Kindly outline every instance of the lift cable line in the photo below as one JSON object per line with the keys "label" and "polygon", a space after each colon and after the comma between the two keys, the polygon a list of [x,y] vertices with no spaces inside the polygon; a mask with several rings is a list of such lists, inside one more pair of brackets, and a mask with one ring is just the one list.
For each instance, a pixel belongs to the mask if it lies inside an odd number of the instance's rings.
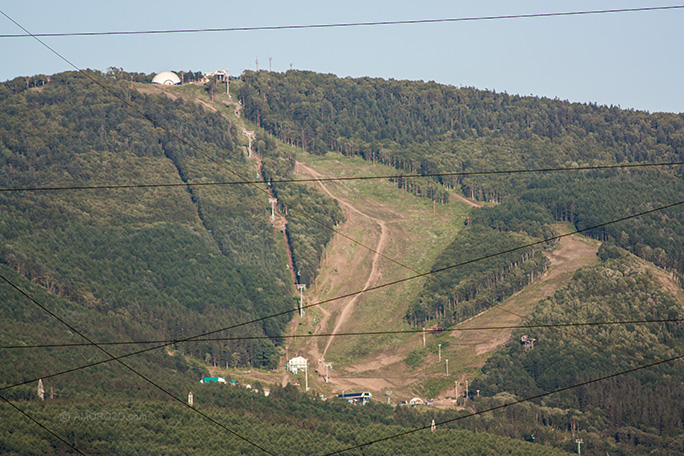
{"label": "lift cable line", "polygon": [[[242,181],[249,182],[248,179],[221,161],[216,159],[157,121],[127,100],[110,89],[94,77],[78,67],[49,46],[39,38],[34,36],[33,38],[64,61],[97,85],[148,120],[154,125],[165,131],[171,136],[236,177]],[[370,247],[299,209],[281,200],[281,205],[301,215],[305,218],[325,228],[338,235],[388,261],[417,274],[409,279],[426,277],[430,280],[448,288],[453,289],[460,294],[460,291],[443,283],[430,275],[440,271],[440,270],[423,273],[375,249]],[[522,249],[551,240],[559,239],[564,236],[558,236],[540,242],[483,257],[484,259]],[[489,303],[484,303],[492,308],[498,308],[505,312],[527,321],[534,321],[524,316]],[[594,345],[601,344],[560,329],[556,330]],[[253,188],[270,198],[271,195],[268,190],[257,184],[250,184]],[[27,33],[29,32],[5,13],[0,11],[6,17]],[[465,265],[476,261],[472,260],[461,264]],[[586,228],[577,232],[586,231],[591,228]],[[303,311],[304,307],[300,306],[299,312]],[[290,314],[289,310],[280,314]],[[341,299],[339,296],[331,300]],[[261,321],[260,318],[251,322]],[[633,356],[639,355],[626,352]],[[395,282],[400,283],[408,279]],[[364,291],[351,294],[356,295]],[[614,350],[624,351],[617,348]],[[272,317],[263,317],[263,319]]]}
{"label": "lift cable line", "polygon": [[[426,329],[392,330],[379,331],[347,332],[293,335],[271,336],[266,335],[258,336],[246,336],[199,338],[186,341],[184,343],[223,341],[267,340],[298,339],[335,336],[340,337],[346,336],[351,337],[357,336],[380,335],[415,334],[429,333],[436,334],[455,332],[469,332],[514,329],[531,329],[546,328],[569,327],[618,326],[638,324],[675,323],[684,323],[684,318],[670,319],[637,320],[617,321],[575,322],[566,323],[546,324],[542,323],[526,325],[506,325],[462,328],[456,327],[442,327]],[[0,350],[84,347],[90,347],[91,343],[56,343],[54,344],[14,345],[0,346]],[[108,346],[158,344],[162,343],[172,345],[178,343],[178,339],[161,339],[159,340],[125,341],[113,342],[96,342],[99,346]]]}
{"label": "lift cable line", "polygon": [[[593,379],[572,385],[507,403],[489,408],[476,411],[469,414],[435,423],[438,426],[444,425],[482,414],[495,411],[519,404],[550,396],[554,394],[589,385],[646,369],[665,364],[669,364],[684,358],[684,354],[667,359],[658,361],[601,377]],[[324,456],[331,456],[340,454],[367,446],[373,444],[394,439],[420,431],[430,429],[432,425],[429,425],[403,432],[339,450],[334,452],[325,454]]]}
{"label": "lift cable line", "polygon": [[38,421],[6,398],[0,395],[0,399],[6,402],[10,406],[22,414],[28,419],[34,423],[59,440],[67,446],[79,454],[86,456],[88,455],[75,447],[63,438],[43,424]]}
{"label": "lift cable line", "polygon": [[172,393],[120,359],[89,338],[83,333],[41,304],[5,277],[0,275],[4,281],[18,292],[52,317],[64,325],[71,331],[84,339],[92,346],[96,348],[110,358],[106,361],[116,361],[122,366],[144,380],[184,406],[243,441],[257,448],[267,454],[274,456],[275,455],[256,443],[242,436],[211,417],[205,413],[191,406],[183,399],[177,397]]}
{"label": "lift cable line", "polygon": [[0,193],[48,191],[83,190],[141,189],[150,188],[206,186],[220,186],[254,184],[308,183],[366,180],[397,179],[440,177],[452,177],[517,174],[574,171],[622,169],[673,166],[684,165],[684,161],[677,162],[643,163],[586,166],[527,169],[501,170],[462,172],[453,172],[418,174],[402,174],[371,176],[290,179],[237,181],[219,182],[171,183],[153,183],[110,185],[87,185],[51,187],[0,188]]}
{"label": "lift cable line", "polygon": [[470,22],[513,19],[546,18],[551,17],[578,16],[656,11],[684,9],[684,5],[664,6],[576,11],[484,16],[406,20],[326,23],[318,24],[283,25],[263,26],[179,29],[87,32],[70,32],[38,33],[32,34],[25,30],[25,34],[0,34],[0,38],[75,37],[110,36],[143,35],[203,33],[232,32],[289,30],[362,27],[446,23]]}
{"label": "lift cable line", "polygon": [[[171,341],[161,344],[131,352],[112,358],[91,363],[70,369],[36,378],[0,388],[1,391],[34,382],[40,378],[44,379],[51,378],[114,361],[122,359],[179,343],[190,342],[210,335],[297,312],[300,309],[290,309],[281,312],[210,331],[186,338]],[[454,268],[499,255],[552,241],[590,230],[664,210],[684,204],[684,200],[664,206],[611,221],[559,235],[494,254],[489,255],[440,269],[439,271]],[[384,288],[423,277],[428,277],[437,271],[426,272],[382,284],[364,288],[358,291],[348,293],[314,303],[304,305],[301,309],[307,309],[338,300],[355,296],[366,292]],[[600,346],[618,351],[640,359],[653,359],[653,358],[606,345],[578,335],[558,329],[569,336],[577,338],[593,345]],[[531,319],[485,301],[478,301],[536,324],[542,324]],[[458,291],[455,287],[451,287],[438,281],[436,282],[451,289]],[[5,277],[0,275],[2,279],[11,284]],[[15,285],[11,285],[15,288],[20,289]],[[23,291],[24,296],[29,296]]]}

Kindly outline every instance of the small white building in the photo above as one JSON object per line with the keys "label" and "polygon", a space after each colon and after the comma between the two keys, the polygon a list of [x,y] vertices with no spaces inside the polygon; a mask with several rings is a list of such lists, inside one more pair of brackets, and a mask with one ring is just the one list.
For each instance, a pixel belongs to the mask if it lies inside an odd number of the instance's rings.
{"label": "small white building", "polygon": [[204,76],[209,77],[214,77],[219,81],[224,81],[228,80],[229,76],[230,76],[227,70],[223,69],[220,69],[213,72],[205,73],[204,72]]}
{"label": "small white building", "polygon": [[227,383],[224,377],[205,377],[199,382],[203,384],[214,383]]}
{"label": "small white building", "polygon": [[290,359],[287,364],[286,369],[290,372],[296,375],[300,370],[307,370],[308,360],[300,356]]}

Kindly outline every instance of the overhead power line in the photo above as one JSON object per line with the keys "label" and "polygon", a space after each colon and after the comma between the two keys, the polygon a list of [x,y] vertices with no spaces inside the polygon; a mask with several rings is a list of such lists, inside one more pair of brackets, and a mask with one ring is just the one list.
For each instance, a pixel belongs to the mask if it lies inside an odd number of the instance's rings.
{"label": "overhead power line", "polygon": [[[684,358],[684,355],[679,355],[665,360],[661,360],[645,365],[604,376],[544,393],[514,401],[497,406],[479,410],[465,415],[435,423],[436,427],[458,421],[475,416],[503,409],[515,405],[543,398],[551,395],[600,382],[660,365],[673,362]],[[390,440],[415,433],[423,430],[430,429],[432,425],[428,425],[410,430],[345,448],[337,451],[325,454],[325,456],[331,456],[347,452],[377,443]]]}
{"label": "overhead power line", "polygon": [[[440,271],[467,264],[515,251],[574,234],[597,228],[613,223],[633,218],[642,215],[676,206],[684,202],[677,203],[660,208],[591,227],[586,228],[516,248],[483,257],[477,260],[468,261],[457,265],[426,273],[422,273],[352,238],[329,225],[318,220],[312,216],[281,200],[282,205],[298,213],[315,223],[362,247],[378,256],[413,272],[417,274],[409,279],[404,279],[376,287],[370,287],[362,292],[391,285],[420,277],[425,277],[441,285],[460,293],[460,291],[443,283],[429,275]],[[31,35],[38,42],[101,88],[115,97],[156,126],[167,132],[171,136],[175,138],[212,162],[223,168],[244,182],[249,183],[249,180],[222,162],[212,157],[168,128],[162,125],[124,98],[118,95],[95,78],[75,65],[36,36]],[[604,344],[570,333],[561,329],[556,330],[589,343],[610,348]],[[489,303],[484,303],[492,307],[529,321],[536,322],[525,316]],[[250,184],[257,190],[269,196],[268,191],[257,184]],[[6,17],[27,33],[29,32],[5,13],[1,12]],[[612,349],[637,357],[642,356],[617,348]],[[247,322],[245,324],[253,323],[279,315],[269,316]],[[280,315],[289,314],[292,310],[280,313]],[[320,305],[328,300],[315,304]],[[331,300],[341,299],[336,297]],[[355,295],[359,293],[351,293]]]}
{"label": "overhead power line", "polygon": [[[409,279],[404,279],[376,287],[372,287],[357,293],[349,294],[352,296],[376,288],[380,288],[420,277],[425,277],[441,285],[461,293],[460,291],[441,282],[429,275],[451,268],[461,266],[485,259],[527,248],[546,242],[574,234],[579,233],[643,215],[676,206],[684,202],[677,203],[620,219],[551,238],[487,256],[475,260],[471,260],[457,265],[425,273],[421,273],[415,269],[396,260],[362,243],[286,202],[281,200],[281,205],[301,215],[307,219],[319,225],[386,260],[417,274]],[[269,191],[254,183],[224,163],[216,159],[157,121],[127,100],[110,89],[97,79],[78,67],[39,38],[32,34],[1,10],[2,14],[46,48],[91,81],[152,123],[152,124],[166,132],[171,136],[214,163],[257,190],[270,197]],[[526,320],[536,323],[532,319],[492,304],[484,302],[489,306]],[[561,332],[596,345],[606,345],[557,329]],[[244,324],[254,323],[267,318],[291,313],[293,311],[288,311],[268,317],[264,317]],[[616,348],[614,349],[635,356],[638,355]],[[316,305],[331,301],[327,300],[321,302]],[[342,299],[337,297],[331,300]]]}
{"label": "overhead power line", "polygon": [[[34,382],[41,378],[43,379],[55,377],[119,360],[175,344],[188,342],[225,331],[257,323],[298,312],[298,308],[284,311],[188,337],[163,343],[121,355],[112,358],[91,363],[51,374],[46,374],[39,377],[0,388],[1,391]],[[549,238],[495,254],[489,255],[440,269],[440,271],[451,269],[478,261],[487,258],[491,258],[506,253],[559,239],[583,232],[663,210],[682,205],[684,201],[675,203],[593,226]],[[368,287],[358,291],[348,293],[314,303],[302,306],[302,310],[369,292],[430,275],[438,271],[432,271],[427,273],[422,273],[382,284]],[[565,334],[595,345],[612,349],[640,359],[653,359],[653,358],[603,344],[572,333],[562,332]],[[543,324],[524,316],[484,301],[480,301],[492,307],[511,314],[536,324]],[[2,279],[11,284],[9,280],[0,275]],[[25,292],[21,291],[22,295],[28,296]],[[14,288],[19,289],[16,285],[12,284]]]}
{"label": "overhead power line", "polygon": [[[677,318],[673,319],[634,320],[620,321],[606,321],[569,323],[516,325],[504,325],[477,327],[444,327],[420,329],[375,331],[328,333],[293,335],[270,336],[266,335],[256,336],[217,337],[207,338],[200,338],[189,340],[184,343],[222,341],[271,340],[326,337],[345,337],[387,335],[418,334],[424,333],[439,334],[453,332],[465,332],[488,331],[515,329],[529,329],[571,327],[613,326],[636,325],[662,323],[682,323],[684,319]],[[52,344],[14,345],[0,346],[0,350],[5,349],[31,349],[54,348],[91,347],[91,343],[54,343]],[[122,341],[112,342],[97,342],[100,346],[125,345],[166,344],[171,345],[178,343],[178,339],[163,339],[159,340]]]}
{"label": "overhead power line", "polygon": [[38,421],[6,398],[1,395],[0,394],[0,398],[17,411],[22,414],[28,419],[59,440],[64,444],[79,454],[87,456],[84,452],[74,447],[73,445],[46,426]]}
{"label": "overhead power line", "polygon": [[[394,284],[420,277],[426,277],[430,280],[461,293],[460,291],[443,283],[431,276],[431,274],[455,267],[461,266],[485,259],[527,248],[549,241],[559,239],[572,234],[579,233],[643,215],[676,206],[683,203],[684,201],[620,219],[551,238],[516,248],[483,257],[476,260],[472,260],[453,266],[425,273],[421,273],[415,269],[368,246],[347,235],[301,210],[281,200],[280,204],[338,235],[388,261],[417,274],[409,279],[404,279],[390,283]],[[34,39],[80,73],[107,92],[118,99],[131,109],[138,113],[153,124],[166,132],[171,136],[246,183],[251,181],[224,163],[216,159],[157,121],[127,100],[107,87],[101,82],[74,64],[56,51],[39,38],[31,34]],[[495,305],[484,302],[489,306],[534,323],[538,323],[528,317]],[[568,332],[558,328],[558,331],[592,344],[607,347],[606,345]],[[11,18],[5,12],[0,12],[25,32],[30,34],[26,29]],[[251,184],[253,188],[270,197],[269,192],[256,184]],[[638,357],[639,355],[617,348],[613,349]],[[254,323],[273,316],[257,319],[250,323]],[[288,314],[293,311],[286,311],[274,316]],[[318,305],[330,301],[321,301]],[[390,284],[384,284],[379,287],[384,287]],[[350,296],[358,294],[353,292]],[[331,300],[341,299],[336,297]],[[375,287],[371,287],[364,292]]]}
{"label": "overhead power line", "polygon": [[174,183],[154,183],[107,185],[79,185],[55,187],[33,187],[11,188],[0,188],[0,193],[48,191],[83,190],[141,189],[152,188],[202,186],[220,186],[254,184],[308,183],[366,180],[399,179],[405,179],[439,177],[455,177],[516,174],[574,171],[621,169],[656,167],[684,165],[684,161],[676,162],[640,163],[570,167],[558,167],[527,169],[499,170],[463,172],[452,172],[417,174],[401,174],[370,176],[357,176],[322,178],[280,179],[267,181],[259,180],[216,182]]}
{"label": "overhead power line", "polygon": [[[159,124],[159,123],[143,112],[122,98],[117,96],[121,101],[147,119],[155,125],[163,129],[175,138],[179,140],[183,143],[187,145],[211,161],[217,164],[230,172],[242,180],[247,181],[244,177],[217,160],[212,158],[207,154],[203,152],[195,146],[191,145],[190,143],[168,129]],[[357,244],[362,246],[382,257],[387,259],[408,269],[413,270],[407,266],[403,265],[395,260],[384,255],[356,241],[326,225],[316,220],[312,217],[296,209],[291,206],[284,204],[285,206],[293,209],[300,213],[306,217],[323,226],[326,227]],[[117,95],[115,94],[101,83],[91,76],[84,71],[78,68],[65,58],[51,48],[35,36],[31,35],[32,36],[47,48],[61,58],[80,72],[96,84],[111,94],[115,96]],[[132,369],[120,361],[119,360],[124,357],[115,357],[91,341],[88,341],[93,345],[108,355],[110,359],[103,362],[107,362],[116,360],[125,366],[132,370]],[[164,391],[161,387],[153,383],[148,378],[142,377],[153,384],[159,388]],[[683,204],[681,203],[675,203],[677,204],[670,205],[663,208],[672,207],[678,204]],[[174,396],[170,395],[175,399],[185,404],[184,402]],[[15,24],[17,23],[10,18],[5,13],[1,13],[14,22]],[[261,189],[255,184],[252,184],[256,187],[263,192],[266,190]],[[427,276],[426,274],[421,274],[415,277]],[[617,221],[625,220],[634,216],[631,216]],[[55,318],[60,319],[56,315],[52,314]],[[233,433],[234,432],[224,427],[227,430]],[[646,213],[655,212],[653,211],[647,211]],[[249,442],[256,446],[258,447],[258,445]],[[604,226],[607,224],[602,224],[600,226]],[[23,27],[21,28],[28,33]],[[586,229],[582,230],[577,231],[586,231]],[[87,340],[88,340],[84,335],[83,337]],[[436,272],[435,270],[430,273]],[[74,372],[74,369],[70,370]]]}
{"label": "overhead power line", "polygon": [[10,34],[1,34],[0,38],[53,37],[82,37],[105,36],[177,34],[258,31],[340,28],[405,25],[469,22],[514,19],[542,18],[572,16],[578,16],[671,10],[684,9],[684,5],[594,10],[504,15],[477,16],[469,17],[381,21],[348,22],[313,24],[236,27],[181,29],[146,30],[88,32],[70,32]]}
{"label": "overhead power line", "polygon": [[[0,276],[5,282],[45,312],[65,326],[71,331],[81,337],[94,347],[106,355],[110,359],[107,361],[116,361],[122,366],[147,382],[168,396],[199,415],[228,432],[237,438],[257,448],[267,454],[274,456],[275,455],[258,444],[239,434],[203,412],[186,403],[185,400],[179,398],[128,364],[125,363],[74,327],[29,295],[16,285],[0,274]],[[34,420],[38,425],[38,422]]]}

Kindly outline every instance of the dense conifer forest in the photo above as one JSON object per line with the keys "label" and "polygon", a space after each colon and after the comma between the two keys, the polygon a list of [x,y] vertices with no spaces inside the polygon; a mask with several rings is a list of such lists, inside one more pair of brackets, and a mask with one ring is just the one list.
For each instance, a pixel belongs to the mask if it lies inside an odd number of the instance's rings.
{"label": "dense conifer forest", "polygon": [[[524,398],[579,383],[610,373],[637,367],[659,359],[668,359],[683,354],[684,323],[680,322],[579,327],[562,330],[547,328],[516,330],[506,348],[490,359],[473,386],[489,396],[506,391]],[[647,454],[655,447],[667,448],[673,454],[680,454],[684,449],[680,431],[684,422],[684,385],[679,374],[682,364],[679,360],[673,362],[547,397],[536,403],[538,407],[567,410],[580,427],[612,438],[625,454]],[[556,324],[575,322],[634,321],[683,318],[682,304],[663,288],[663,284],[649,273],[641,262],[626,257],[624,251],[616,247],[606,246],[599,253],[603,261],[599,266],[578,271],[569,286],[541,303],[530,318],[537,322]],[[522,334],[536,339],[534,350],[525,350],[520,341]],[[569,428],[572,424],[568,419],[563,425]]]}
{"label": "dense conifer forest", "polygon": [[[201,391],[195,390],[199,408],[262,449],[214,427],[195,413],[172,404],[151,400],[144,402],[126,401],[97,406],[91,404],[54,401],[43,404],[31,403],[27,411],[64,435],[69,435],[86,454],[149,454],[181,455],[191,453],[209,453],[263,455],[267,451],[274,454],[322,455],[430,425],[433,418],[445,418],[439,414],[426,414],[404,407],[396,409],[380,404],[371,404],[362,407],[335,400],[324,402],[298,392],[292,387],[276,388],[268,398],[245,389],[208,385]],[[414,455],[429,448],[440,454],[459,456],[478,454],[488,456],[509,455],[568,455],[564,450],[474,431],[441,426],[435,432],[421,431],[343,453],[353,455]],[[70,454],[63,450],[54,451],[61,446],[58,440],[29,432],[13,410],[1,409],[0,422],[10,424],[0,430],[0,449],[6,455]]]}

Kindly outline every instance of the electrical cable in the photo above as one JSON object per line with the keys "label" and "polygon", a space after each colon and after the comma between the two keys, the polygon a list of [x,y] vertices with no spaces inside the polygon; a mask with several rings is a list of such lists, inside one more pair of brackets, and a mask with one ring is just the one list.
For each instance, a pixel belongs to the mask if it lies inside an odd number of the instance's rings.
{"label": "electrical cable", "polygon": [[[605,226],[612,223],[629,219],[682,204],[684,201],[620,219],[551,238],[476,259],[464,262],[460,264],[424,273],[418,271],[358,241],[327,224],[320,221],[303,211],[281,200],[281,205],[301,215],[307,219],[323,227],[382,258],[417,274],[409,279],[403,279],[376,287],[367,288],[366,291],[387,286],[420,277],[427,277],[427,279],[460,293],[460,291],[439,281],[429,275],[485,259],[527,248],[550,241],[555,240],[574,234]],[[63,60],[94,83],[158,127],[190,148],[235,176],[246,183],[250,182],[249,180],[222,162],[212,157],[168,128],[162,125],[128,101],[114,92],[89,74],[75,65],[34,35],[34,39]],[[522,319],[536,323],[531,319],[490,303],[485,303],[492,308],[496,308]],[[574,336],[570,333],[561,329],[556,330],[595,345],[607,346],[580,336]],[[256,190],[263,193],[270,198],[271,194],[257,184],[251,184]],[[6,17],[27,33],[29,32],[5,13],[0,10],[0,13]],[[639,355],[616,348],[613,349],[638,357]],[[294,309],[280,313],[280,315],[292,313]],[[264,317],[260,319],[254,320],[248,323],[253,323],[269,317]],[[317,305],[330,301],[320,301]],[[360,293],[353,293],[349,296],[359,294]],[[337,297],[331,300],[341,299]]]}
{"label": "electrical cable", "polygon": [[59,440],[67,446],[79,454],[87,456],[85,453],[75,447],[63,438],[47,427],[43,424],[38,421],[23,410],[18,407],[10,401],[1,395],[0,394],[0,398],[12,407],[31,421]]}
{"label": "electrical cable", "polygon": [[243,441],[257,448],[267,454],[274,456],[275,455],[261,446],[232,430],[203,412],[186,403],[184,400],[177,397],[169,391],[118,358],[95,342],[33,298],[16,285],[0,274],[0,276],[3,280],[18,292],[52,317],[61,323],[74,333],[81,337],[110,358],[108,361],[117,361],[119,364],[184,406]]}
{"label": "electrical cable", "polygon": [[[251,181],[234,170],[222,162],[214,158],[173,131],[157,121],[127,100],[123,97],[117,94],[95,78],[74,64],[40,39],[32,35],[34,39],[77,71],[98,86],[149,121],[155,126],[163,130],[171,136],[236,177],[270,198],[271,194],[267,190],[256,184],[250,184]],[[307,219],[366,249],[375,254],[407,269],[417,272],[395,260],[373,249],[337,230],[331,226],[320,221],[301,210],[280,200],[281,205],[289,209],[298,213]],[[26,33],[30,34],[30,32],[1,10],[0,13],[20,28]]]}
{"label": "electrical cable", "polygon": [[48,187],[0,188],[0,193],[45,191],[121,189],[136,189],[172,187],[215,186],[257,184],[306,183],[311,183],[366,180],[395,179],[401,179],[435,177],[453,177],[514,174],[593,170],[624,169],[684,165],[684,161],[677,162],[645,163],[587,166],[528,169],[458,172],[431,173],[425,174],[404,174],[373,176],[318,178],[263,180],[216,182],[174,183],[141,184],[103,185],[91,185]]}
{"label": "electrical cable", "polygon": [[[131,352],[109,359],[91,363],[52,374],[47,374],[37,378],[6,386],[0,388],[1,391],[37,381],[41,378],[46,379],[107,363],[114,360],[118,360],[168,346],[174,344],[187,342],[210,335],[297,312],[298,308],[288,310],[225,327],[203,333],[189,337]],[[485,258],[490,258],[505,253],[526,248],[535,245],[559,239],[583,232],[647,214],[656,212],[684,204],[684,201],[675,203],[593,226],[556,236],[502,252],[471,260],[444,268],[438,271],[455,268],[466,264],[470,264]],[[422,277],[427,277],[437,271],[424,273],[365,288],[360,290],[302,306],[301,308],[306,309],[319,306],[323,304],[358,295],[366,292],[384,288]],[[650,357],[611,347],[574,334],[563,331],[564,334],[577,338],[591,344],[615,350],[642,359],[655,359]],[[531,322],[535,324],[543,324],[485,301],[480,301],[490,306]],[[0,275],[1,278],[10,283],[7,279]],[[458,291],[453,287],[446,287]]]}
{"label": "electrical cable", "polygon": [[[246,183],[250,181],[223,163],[215,159],[169,129],[156,121],[136,107],[131,103],[115,93],[89,74],[74,64],[27,30],[4,12],[0,11],[0,13],[45,47],[104,90],[121,101],[126,105],[163,130],[209,160],[223,168]],[[419,272],[365,245],[342,233],[330,226],[317,220],[304,212],[286,203],[281,201],[281,205],[293,210],[308,219],[322,226],[377,255],[411,271],[418,273]],[[271,197],[267,190],[260,188],[257,184],[252,184],[253,187]],[[578,231],[579,232],[584,231],[587,229]]]}
{"label": "electrical cable", "polygon": [[[118,98],[141,115],[150,121],[155,125],[163,129],[171,135],[207,158],[211,161],[216,163],[238,177],[246,181],[246,179],[231,169],[204,153],[196,147],[190,144],[168,129],[162,126],[153,119],[122,98],[118,96],[84,71],[78,68],[58,53],[34,36],[33,37],[50,50],[75,68],[95,83],[111,94]],[[378,255],[400,265],[412,270],[412,269],[388,257],[365,246],[363,246]],[[295,210],[310,219],[326,227],[326,225],[317,221],[310,216],[288,205],[280,203]],[[329,227],[328,228],[355,243],[362,246],[364,245]],[[24,30],[27,31],[3,12],[3,14]],[[671,207],[682,203],[678,203],[667,207]],[[116,359],[110,355],[111,361]],[[503,253],[508,253],[509,251],[518,250],[517,248]],[[633,217],[628,217],[620,220],[624,220]],[[430,273],[439,272],[437,271],[433,271]],[[577,231],[586,231],[586,229]],[[101,351],[105,350],[99,347]],[[649,211],[645,213],[653,212],[654,211]],[[598,226],[604,226],[604,224]],[[264,189],[263,191],[267,193]],[[424,276],[425,274],[420,275]]]}
{"label": "electrical cable", "polygon": [[[352,238],[295,207],[281,200],[280,204],[329,230],[369,251],[418,275],[410,278],[393,282],[393,284],[420,277],[425,277],[443,286],[453,289],[457,292],[463,294],[458,290],[443,283],[429,276],[432,274],[485,259],[527,248],[550,241],[559,239],[563,237],[601,227],[606,225],[640,216],[652,212],[669,208],[684,203],[684,201],[660,208],[591,227],[529,244],[472,260],[426,273],[422,273]],[[42,44],[93,82],[154,124],[206,158],[241,179],[244,183],[251,184],[253,187],[271,197],[269,192],[241,175],[223,163],[215,159],[169,129],[159,123],[140,110],[79,68],[44,43],[39,38],[35,39]],[[492,308],[496,308],[525,320],[535,322],[527,317],[486,302],[484,303]],[[288,314],[295,311],[291,310],[276,315]],[[1,10],[0,12],[21,27]],[[585,338],[584,341],[595,344],[596,343]],[[347,296],[333,298],[332,300],[340,299]],[[559,330],[571,336],[570,332]],[[328,300],[315,304],[320,305]],[[372,287],[364,291],[375,289]],[[260,320],[248,322],[253,323]],[[626,351],[631,355],[636,355]],[[359,294],[355,293],[348,296]],[[386,284],[380,287],[390,285]]]}
{"label": "electrical cable", "polygon": [[[668,364],[684,358],[684,355],[680,355],[664,360],[660,360],[653,363],[604,376],[548,392],[525,398],[486,409],[479,410],[469,414],[435,423],[435,427],[458,421],[471,417],[498,410],[522,403],[531,401],[569,390],[603,381],[663,364]],[[323,456],[331,456],[357,449],[376,443],[393,439],[431,428],[432,424],[422,427],[399,433],[350,447],[330,453],[327,453]]]}
{"label": "electrical cable", "polygon": [[[230,341],[261,340],[272,340],[325,337],[344,337],[386,335],[417,334],[423,333],[437,335],[442,333],[457,332],[470,332],[515,329],[531,329],[565,327],[580,327],[626,325],[636,325],[660,323],[679,323],[684,322],[684,318],[676,318],[673,319],[637,320],[615,321],[605,321],[570,323],[518,325],[506,325],[479,327],[443,327],[424,329],[396,330],[353,332],[328,333],[274,336],[263,335],[259,336],[248,336],[199,338],[186,341],[184,343],[199,342]],[[83,347],[92,346],[88,343],[58,343],[53,344],[15,345],[0,346],[0,350],[57,348]],[[177,343],[178,339],[163,339],[159,340],[124,341],[114,342],[97,342],[100,346],[162,344],[173,345]]]}
{"label": "electrical cable", "polygon": [[511,19],[520,19],[590,15],[671,10],[684,9],[684,5],[665,6],[576,11],[487,16],[483,16],[452,18],[424,19],[387,21],[376,21],[337,23],[265,26],[208,28],[155,30],[119,31],[91,32],[32,33],[18,34],[1,34],[0,38],[55,37],[77,37],[131,35],[185,34],[192,33],[227,32],[288,30],[361,27],[378,26],[447,23],[485,21]]}
{"label": "electrical cable", "polygon": [[[121,101],[126,105],[164,131],[198,153],[248,184],[248,179],[220,161],[212,157],[177,134],[150,117],[127,100],[115,93],[95,78],[75,65],[34,35],[34,39],[104,90]],[[296,212],[311,221],[331,231],[357,245],[385,259],[418,275],[411,278],[425,277],[443,286],[459,291],[440,282],[429,275],[457,266],[444,268],[426,273],[422,273],[354,239],[331,226],[318,220],[305,212],[283,201],[279,201],[281,205]],[[463,265],[530,247],[545,242],[562,238],[571,234],[583,232],[592,229],[602,227],[615,221],[583,229],[570,233],[505,251],[462,263],[456,266]],[[617,220],[621,221],[684,203],[678,203]],[[492,307],[529,321],[533,320],[514,312],[486,303]],[[256,184],[252,184],[252,187],[270,197],[270,193]],[[27,33],[29,32],[5,13],[0,11],[6,17]],[[570,332],[558,330],[570,335]],[[284,313],[291,313],[291,310]],[[590,340],[584,341],[592,343]]]}
{"label": "electrical cable", "polygon": [[[83,338],[89,341],[93,345],[109,356],[110,358],[111,359],[107,361],[116,360],[121,364],[140,376],[144,379],[161,389],[162,391],[166,391],[164,389],[159,386],[155,384],[150,380],[140,374],[129,366],[117,359],[112,355],[102,348],[98,346],[98,345],[91,341],[85,336],[79,333]],[[3,279],[13,286],[19,291],[30,299],[35,303],[42,308],[51,315],[58,320],[69,327],[73,330],[67,323],[62,320],[57,316],[51,312],[24,293],[18,288],[8,281],[3,276]],[[159,124],[147,115],[142,112],[133,106],[129,104],[128,105],[146,118],[152,122],[156,125],[161,127]],[[114,94],[101,84],[93,78],[88,75],[83,71],[77,68],[78,72],[79,71],[88,77],[94,82],[99,85],[106,90],[114,95]],[[205,154],[201,154],[204,155],[212,161],[213,161],[227,169],[231,172],[237,176],[242,178],[242,176],[241,176],[215,160]],[[192,147],[192,146],[181,138],[174,134],[169,130],[165,128],[162,127],[163,129],[187,145]],[[61,57],[70,64],[71,64],[68,60],[64,59],[61,55],[58,54],[48,46],[43,43],[41,42],[43,41],[37,40],[46,46],[49,49],[54,52],[59,56]],[[255,444],[246,440],[247,442],[259,448],[268,453],[267,451]],[[179,401],[184,404],[186,404],[181,400],[174,397],[176,396],[171,395],[173,398]],[[246,439],[243,438],[226,428],[224,428],[244,440]],[[386,258],[388,258],[378,252],[374,252],[377,254]],[[195,147],[192,148],[194,149],[201,153],[201,151]],[[11,20],[5,13],[1,13],[10,19]],[[37,39],[34,35],[30,35],[32,36]],[[12,20],[12,23],[13,21],[16,25],[16,22]],[[430,273],[437,272],[438,271],[434,271]],[[648,211],[647,213],[650,212],[654,212],[652,211]],[[675,205],[673,205],[668,206],[671,207]],[[79,332],[74,330],[74,332]],[[631,217],[626,217],[629,218],[633,218]],[[613,11],[611,12],[615,12],[617,11]],[[676,204],[680,204],[682,203],[678,203]],[[604,225],[600,225],[598,226],[602,226]],[[583,231],[585,230],[581,230],[579,231]],[[121,100],[124,101],[126,100]],[[307,217],[310,218],[312,217]],[[503,252],[506,253],[508,252]]]}
{"label": "electrical cable", "polygon": [[[82,70],[38,38],[34,36],[36,40],[97,85],[121,101],[126,105],[163,130],[212,162],[218,165],[247,183],[247,179],[223,163],[215,159],[169,129],[160,124],[131,103],[115,93],[89,74]],[[416,270],[376,250],[361,243],[330,226],[318,220],[306,213],[282,201],[282,205],[300,214],[306,218],[328,229],[353,243],[366,249],[380,257],[418,274],[411,278],[425,277],[446,287],[446,285],[428,275],[454,267],[448,267],[426,273],[420,273]],[[551,240],[559,239],[573,233],[554,237],[543,241],[532,243],[528,245],[483,257],[478,260],[484,259],[526,248]],[[534,321],[526,317],[500,307],[491,305],[493,307],[528,321]],[[270,197],[270,193],[255,184],[251,184],[254,188]],[[29,32],[5,13],[0,11],[6,17],[27,33]],[[615,221],[593,227],[575,231],[577,233],[604,226]],[[680,202],[656,210],[660,210],[684,203]],[[580,336],[574,336],[591,343],[596,343]],[[617,220],[622,221],[639,215],[634,215]],[[471,260],[457,265],[461,266],[475,261]],[[638,214],[642,215],[655,211],[651,210]],[[572,333],[558,329],[560,331],[572,336]],[[399,283],[408,279],[393,282]],[[292,310],[284,313],[292,313]],[[624,351],[616,348],[615,350]]]}

